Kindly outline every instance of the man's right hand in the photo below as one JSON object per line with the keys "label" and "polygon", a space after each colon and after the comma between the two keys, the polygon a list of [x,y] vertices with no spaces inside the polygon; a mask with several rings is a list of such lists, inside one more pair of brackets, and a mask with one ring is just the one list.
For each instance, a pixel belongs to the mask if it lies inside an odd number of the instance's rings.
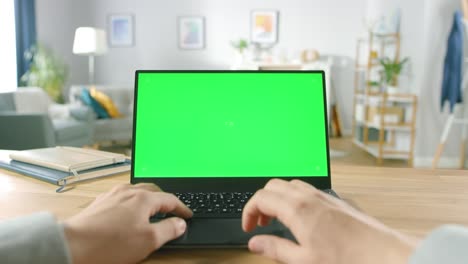
{"label": "man's right hand", "polygon": [[297,180],[289,182],[282,180],[274,179],[269,182],[251,198],[244,208],[242,223],[243,229],[248,232],[259,226],[267,226],[272,218],[276,218],[291,230],[298,243],[271,235],[256,235],[249,242],[249,249],[254,252],[284,263],[320,263],[339,264],[393,263],[407,263],[410,255],[416,245],[416,241],[396,231],[391,229],[374,219],[361,213],[340,200],[334,198],[316,189],[307,183]]}

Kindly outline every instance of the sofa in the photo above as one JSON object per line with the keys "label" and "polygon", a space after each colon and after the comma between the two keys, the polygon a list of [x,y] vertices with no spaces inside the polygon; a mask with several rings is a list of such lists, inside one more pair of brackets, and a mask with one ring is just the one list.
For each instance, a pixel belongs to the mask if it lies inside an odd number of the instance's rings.
{"label": "sofa", "polygon": [[[123,142],[131,142],[133,130],[133,105],[134,89],[129,87],[119,86],[93,86],[94,88],[110,97],[122,116],[118,118],[97,119],[96,115],[93,123],[94,129],[93,142],[99,146],[104,143]],[[69,91],[69,100],[72,105],[83,105],[84,103],[81,99],[82,89],[89,89],[89,85],[73,85]]]}
{"label": "sofa", "polygon": [[93,128],[93,115],[91,109],[83,106],[66,104],[64,105],[54,103],[43,89],[36,87],[20,87],[15,92],[0,93],[0,149],[21,150],[27,149],[51,147],[59,145],[80,147],[92,144]]}

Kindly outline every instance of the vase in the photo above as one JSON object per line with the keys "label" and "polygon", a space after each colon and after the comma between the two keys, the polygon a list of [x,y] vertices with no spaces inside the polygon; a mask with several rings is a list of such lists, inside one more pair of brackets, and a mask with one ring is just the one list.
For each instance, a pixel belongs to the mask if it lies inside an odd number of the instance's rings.
{"label": "vase", "polygon": [[399,92],[399,91],[398,87],[389,85],[387,85],[386,90],[387,93],[390,94],[395,94]]}

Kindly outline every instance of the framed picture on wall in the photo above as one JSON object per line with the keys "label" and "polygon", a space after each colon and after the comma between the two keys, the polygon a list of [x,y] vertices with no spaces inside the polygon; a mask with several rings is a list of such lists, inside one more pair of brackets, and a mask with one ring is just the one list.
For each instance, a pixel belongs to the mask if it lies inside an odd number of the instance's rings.
{"label": "framed picture on wall", "polygon": [[254,10],[251,14],[251,30],[250,28],[251,36],[251,42],[255,43],[264,44],[275,44],[278,40],[278,30],[279,16],[279,12],[274,10]]}
{"label": "framed picture on wall", "polygon": [[109,39],[109,43],[111,47],[131,47],[135,45],[134,30],[134,16],[131,14],[110,14],[109,17],[108,29]]}
{"label": "framed picture on wall", "polygon": [[178,18],[178,45],[180,49],[187,49],[191,50],[202,49],[205,47],[205,21],[204,17],[200,16],[182,16]]}

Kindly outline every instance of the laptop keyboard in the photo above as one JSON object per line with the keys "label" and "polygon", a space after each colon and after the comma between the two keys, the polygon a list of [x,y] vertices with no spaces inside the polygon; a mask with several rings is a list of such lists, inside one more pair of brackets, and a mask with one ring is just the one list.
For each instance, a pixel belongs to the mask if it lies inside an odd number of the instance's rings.
{"label": "laptop keyboard", "polygon": [[220,217],[241,217],[243,208],[249,199],[252,197],[253,193],[249,192],[242,193],[240,192],[225,192],[221,193],[175,193],[176,196],[193,211],[195,218]]}
{"label": "laptop keyboard", "polygon": [[[244,206],[254,193],[248,192],[224,192],[222,193],[174,193],[178,198],[192,210],[194,214],[193,218],[239,218],[241,217]],[[151,218],[155,219],[165,218],[171,215],[169,215],[159,213]],[[321,190],[335,197],[339,197],[331,189]]]}

